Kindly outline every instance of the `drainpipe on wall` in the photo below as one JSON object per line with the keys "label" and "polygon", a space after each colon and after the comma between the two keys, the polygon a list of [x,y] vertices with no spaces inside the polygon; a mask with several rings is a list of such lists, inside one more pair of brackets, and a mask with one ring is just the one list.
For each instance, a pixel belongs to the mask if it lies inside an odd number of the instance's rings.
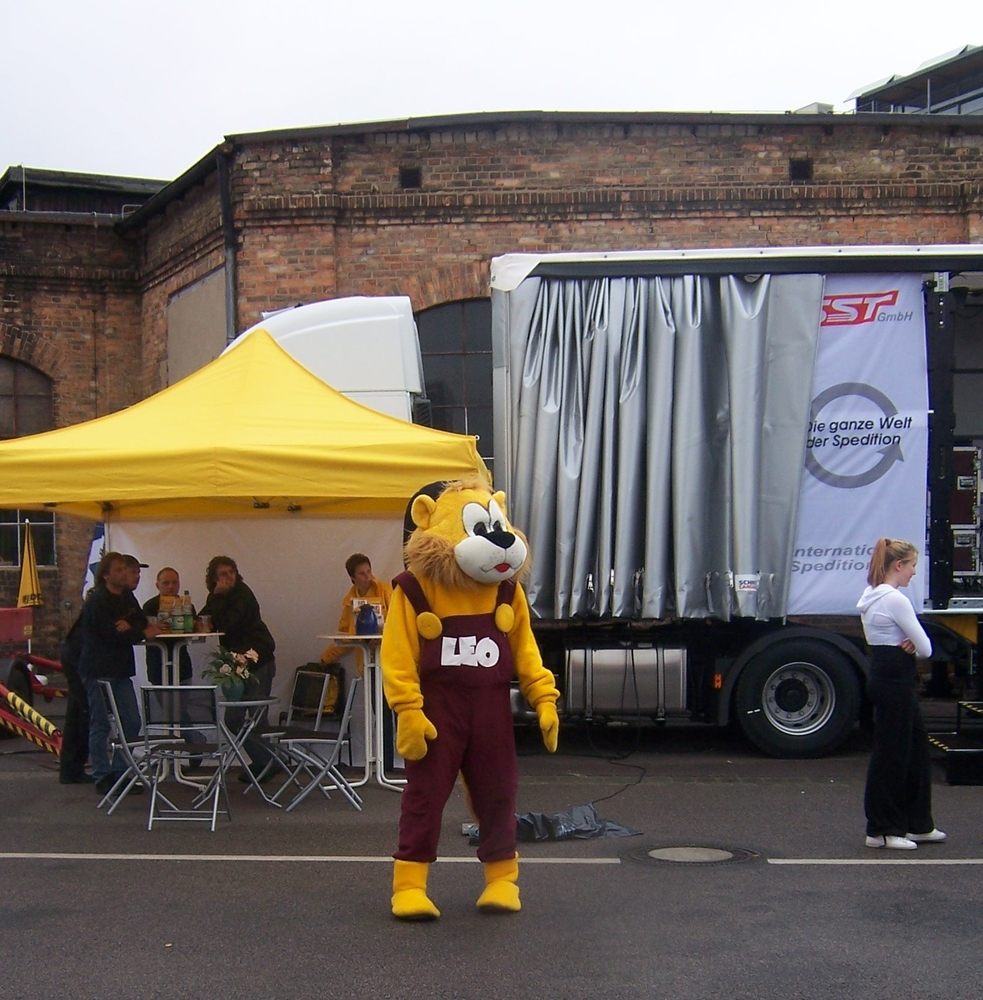
{"label": "drainpipe on wall", "polygon": [[231,162],[234,150],[231,144],[226,143],[216,151],[220,193],[220,201],[225,263],[225,294],[226,340],[230,344],[235,338],[238,331],[237,298],[237,244],[234,220],[231,186]]}

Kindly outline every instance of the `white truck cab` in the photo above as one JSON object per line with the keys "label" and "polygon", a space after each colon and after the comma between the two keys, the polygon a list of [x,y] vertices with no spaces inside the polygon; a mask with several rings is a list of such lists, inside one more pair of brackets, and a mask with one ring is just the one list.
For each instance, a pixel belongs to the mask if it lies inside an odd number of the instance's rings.
{"label": "white truck cab", "polygon": [[409,297],[404,296],[350,297],[321,301],[264,314],[264,319],[238,336],[231,344],[237,343],[257,329],[264,329],[292,356],[314,374],[349,398],[376,410],[407,421],[413,421],[415,403],[425,397],[422,363],[416,326]]}

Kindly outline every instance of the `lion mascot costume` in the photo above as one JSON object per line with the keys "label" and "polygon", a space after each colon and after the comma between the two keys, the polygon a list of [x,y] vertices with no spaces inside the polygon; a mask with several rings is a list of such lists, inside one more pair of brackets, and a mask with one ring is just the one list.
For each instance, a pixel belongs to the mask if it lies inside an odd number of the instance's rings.
{"label": "lion mascot costume", "polygon": [[475,905],[483,913],[520,911],[516,825],[517,768],[509,685],[516,675],[523,694],[537,714],[546,749],[555,753],[559,726],[556,704],[559,695],[552,673],[544,667],[532,630],[526,597],[518,579],[529,565],[527,540],[507,521],[504,493],[491,491],[482,480],[448,483],[436,499],[421,492],[409,508],[415,528],[405,547],[407,571],[398,576],[382,637],[381,664],[386,699],[397,716],[396,747],[405,760],[407,784],[403,792],[393,879],[392,914],[401,919],[435,919],[441,913],[426,893],[429,866],[436,858],[443,808],[461,772],[481,832],[477,856],[483,864],[485,885]]}

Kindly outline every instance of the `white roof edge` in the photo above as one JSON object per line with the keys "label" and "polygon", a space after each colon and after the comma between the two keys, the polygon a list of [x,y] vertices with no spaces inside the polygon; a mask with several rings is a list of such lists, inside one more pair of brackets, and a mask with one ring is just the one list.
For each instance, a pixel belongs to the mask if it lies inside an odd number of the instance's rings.
{"label": "white roof edge", "polygon": [[835,259],[883,257],[887,259],[912,259],[922,256],[960,256],[978,257],[983,267],[983,244],[940,244],[911,246],[896,245],[736,248],[714,248],[562,253],[513,253],[493,258],[491,264],[491,289],[502,291],[512,291],[541,264],[550,263],[653,262],[675,262],[686,260],[697,262],[720,261],[761,261],[804,258]]}

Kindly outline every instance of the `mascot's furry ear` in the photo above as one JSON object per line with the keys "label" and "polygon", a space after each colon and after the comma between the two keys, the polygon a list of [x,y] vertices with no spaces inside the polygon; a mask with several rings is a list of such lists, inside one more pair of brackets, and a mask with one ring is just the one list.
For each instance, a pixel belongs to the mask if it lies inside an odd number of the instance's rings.
{"label": "mascot's furry ear", "polygon": [[413,500],[411,510],[411,515],[414,525],[418,528],[426,530],[430,525],[432,514],[436,507],[436,500],[425,494],[420,494]]}
{"label": "mascot's furry ear", "polygon": [[[416,525],[412,517],[412,509],[414,501],[421,495],[426,495],[436,500],[442,493],[447,485],[447,481],[434,481],[418,489],[407,503],[404,513],[403,528],[403,543],[404,549],[415,529]],[[407,565],[404,553],[404,569]]]}

